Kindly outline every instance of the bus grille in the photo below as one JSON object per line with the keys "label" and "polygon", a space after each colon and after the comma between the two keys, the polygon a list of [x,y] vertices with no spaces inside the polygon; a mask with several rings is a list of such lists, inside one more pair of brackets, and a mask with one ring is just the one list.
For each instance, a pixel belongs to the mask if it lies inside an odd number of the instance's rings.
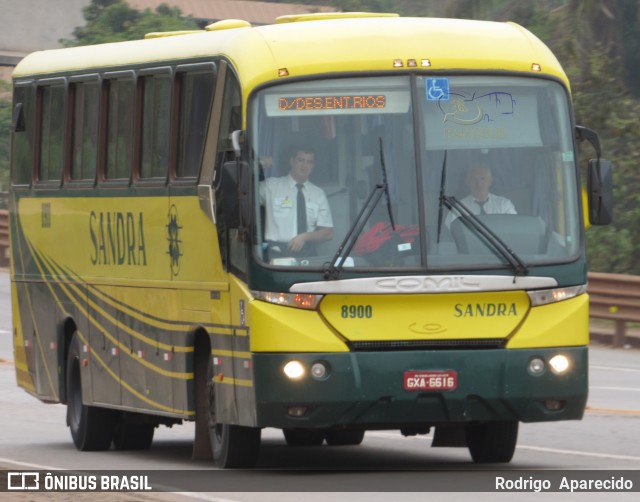
{"label": "bus grille", "polygon": [[351,342],[350,345],[353,351],[381,351],[426,350],[466,350],[489,349],[498,349],[504,347],[507,340],[502,338],[490,338],[488,339],[464,339],[442,340],[409,340],[387,341],[365,341]]}

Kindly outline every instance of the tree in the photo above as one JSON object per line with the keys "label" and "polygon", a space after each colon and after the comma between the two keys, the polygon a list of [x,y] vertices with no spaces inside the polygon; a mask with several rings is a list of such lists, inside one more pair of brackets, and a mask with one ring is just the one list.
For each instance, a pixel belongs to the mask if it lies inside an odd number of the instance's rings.
{"label": "tree", "polygon": [[[9,83],[0,81],[0,191],[4,192],[8,189],[9,166],[9,142],[11,126],[11,111],[12,107],[11,96],[11,87]],[[0,199],[0,207],[3,207],[4,201]]]}
{"label": "tree", "polygon": [[[288,3],[330,5],[344,11],[396,12],[401,15],[463,17],[501,21],[511,20],[527,28],[547,43],[562,64],[570,79],[577,123],[596,129],[600,133],[604,155],[614,161],[614,184],[615,206],[614,222],[612,226],[591,228],[587,233],[589,269],[599,271],[640,274],[640,217],[640,150],[636,148],[640,141],[640,99],[640,0],[541,0],[534,2],[525,0],[389,0],[270,0]],[[92,0],[84,11],[87,24],[74,30],[74,38],[63,41],[66,46],[84,45],[142,38],[148,32],[198,29],[192,17],[181,16],[180,10],[163,5],[154,11],[148,9],[142,12],[132,9],[122,0]],[[6,139],[11,117],[11,101],[0,95],[0,136]],[[0,181],[7,180],[6,156],[0,156]],[[7,145],[0,141],[0,151],[6,151]]]}
{"label": "tree", "polygon": [[154,11],[147,9],[142,12],[131,8],[124,0],[92,0],[91,4],[84,9],[84,15],[87,22],[85,26],[76,28],[73,33],[75,38],[62,40],[62,44],[67,47],[121,41],[141,39],[146,33],[160,31],[196,30],[198,27],[194,19],[190,16],[182,16],[180,9],[162,4]]}

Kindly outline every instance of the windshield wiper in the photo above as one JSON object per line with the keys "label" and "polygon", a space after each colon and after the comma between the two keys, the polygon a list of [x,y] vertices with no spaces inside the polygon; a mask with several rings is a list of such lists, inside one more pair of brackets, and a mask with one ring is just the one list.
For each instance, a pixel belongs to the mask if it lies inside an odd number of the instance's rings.
{"label": "windshield wiper", "polygon": [[324,273],[325,279],[330,279],[334,280],[338,278],[344,266],[345,261],[355,245],[360,234],[383,194],[385,194],[387,199],[387,210],[392,228],[395,232],[395,227],[389,193],[382,138],[379,138],[380,148],[380,159],[382,175],[382,182],[375,185],[369,195],[352,225],[337,250],[331,262],[327,264]]}
{"label": "windshield wiper", "polygon": [[442,223],[443,221],[443,211],[445,192],[446,176],[447,154],[447,150],[445,150],[444,155],[441,174],[440,190],[439,205],[438,217],[437,238],[437,243],[440,243]]}
{"label": "windshield wiper", "polygon": [[395,225],[393,216],[388,184],[386,167],[384,151],[383,146],[383,141],[381,136],[379,139],[379,146],[381,169],[382,170],[383,186],[386,197],[387,205],[387,209],[391,226],[393,231],[395,231]]}
{"label": "windshield wiper", "polygon": [[442,193],[440,203],[448,208],[450,211],[455,209],[461,217],[464,224],[470,229],[481,235],[501,256],[507,260],[512,267],[516,276],[523,276],[528,274],[528,267],[518,255],[510,248],[506,242],[502,239],[454,196],[443,195]]}

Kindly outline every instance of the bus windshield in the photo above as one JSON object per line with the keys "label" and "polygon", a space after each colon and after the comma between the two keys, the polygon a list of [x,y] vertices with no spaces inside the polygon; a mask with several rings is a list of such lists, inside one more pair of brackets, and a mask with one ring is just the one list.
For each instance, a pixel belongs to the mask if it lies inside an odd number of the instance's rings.
{"label": "bus windshield", "polygon": [[[404,76],[331,79],[278,85],[259,91],[254,97],[251,120],[251,144],[255,183],[255,255],[264,263],[276,267],[303,267],[358,270],[386,268],[407,270],[506,269],[525,275],[531,265],[575,259],[580,242],[579,196],[572,130],[566,91],[555,81],[520,77],[468,76]],[[299,210],[299,191],[305,202],[301,214]]]}

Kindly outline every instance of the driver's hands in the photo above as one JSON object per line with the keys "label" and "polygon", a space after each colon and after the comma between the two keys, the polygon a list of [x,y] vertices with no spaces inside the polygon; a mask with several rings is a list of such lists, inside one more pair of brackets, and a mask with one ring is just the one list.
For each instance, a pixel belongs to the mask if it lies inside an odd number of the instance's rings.
{"label": "driver's hands", "polygon": [[308,233],[303,233],[298,235],[289,241],[288,245],[288,249],[293,252],[297,252],[301,251],[306,244],[307,240]]}

